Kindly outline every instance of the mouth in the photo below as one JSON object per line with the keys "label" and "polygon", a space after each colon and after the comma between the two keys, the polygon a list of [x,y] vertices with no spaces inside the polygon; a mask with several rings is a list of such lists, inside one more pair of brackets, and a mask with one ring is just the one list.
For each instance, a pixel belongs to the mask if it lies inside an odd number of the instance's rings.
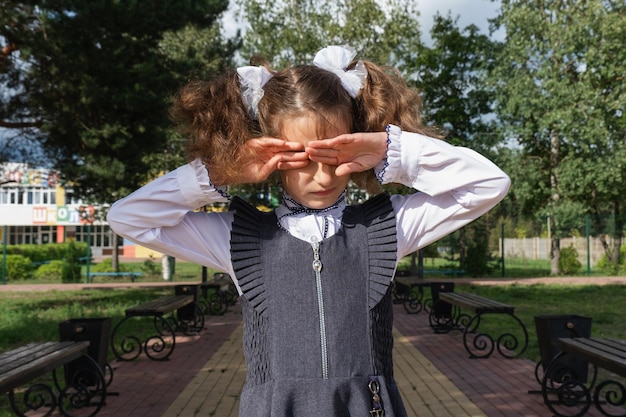
{"label": "mouth", "polygon": [[313,192],[312,194],[320,197],[324,197],[330,195],[334,192],[335,189],[333,188],[330,189]]}

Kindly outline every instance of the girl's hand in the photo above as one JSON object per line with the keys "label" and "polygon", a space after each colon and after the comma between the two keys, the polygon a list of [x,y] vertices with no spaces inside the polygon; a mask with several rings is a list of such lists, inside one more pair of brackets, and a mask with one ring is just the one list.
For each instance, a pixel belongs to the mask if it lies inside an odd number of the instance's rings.
{"label": "girl's hand", "polygon": [[281,139],[263,137],[248,140],[245,144],[242,150],[241,167],[241,176],[237,179],[236,183],[253,183],[265,181],[276,169],[285,169],[304,168],[309,162],[308,156],[304,151],[304,146],[297,142],[288,142]]}
{"label": "girl's hand", "polygon": [[318,140],[309,142],[305,150],[308,155],[310,160],[336,166],[335,175],[345,175],[354,172],[360,172],[365,171],[374,167],[385,157],[387,146],[387,136],[386,132],[368,132],[362,133],[344,134],[331,139]]}

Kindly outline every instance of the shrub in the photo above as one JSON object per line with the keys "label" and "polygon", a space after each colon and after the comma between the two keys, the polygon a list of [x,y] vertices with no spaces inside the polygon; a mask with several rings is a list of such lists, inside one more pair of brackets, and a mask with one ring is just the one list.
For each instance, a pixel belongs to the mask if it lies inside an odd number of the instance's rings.
{"label": "shrub", "polygon": [[162,269],[161,264],[156,262],[152,254],[148,259],[144,260],[141,267],[141,271],[145,274],[149,276],[160,276],[162,273]]}
{"label": "shrub", "polygon": [[34,274],[34,278],[38,280],[62,281],[62,274],[65,263],[65,261],[59,260],[52,260],[47,264],[40,265],[37,269]]}
{"label": "shrub", "polygon": [[563,274],[570,275],[575,274],[579,272],[582,266],[578,258],[578,253],[574,246],[569,246],[561,249],[559,261],[559,271]]}
{"label": "shrub", "polygon": [[53,260],[61,260],[67,257],[68,251],[69,250],[77,252],[79,258],[86,255],[87,247],[86,242],[73,242],[59,243],[35,244],[11,245],[7,245],[7,254],[21,255],[29,258],[32,262],[41,263]]}
{"label": "shrub", "polygon": [[624,267],[624,261],[626,258],[626,245],[621,245],[620,250],[618,264],[615,264],[609,260],[604,253],[595,266],[605,273],[612,275],[618,275],[620,269]]}
{"label": "shrub", "polygon": [[[112,258],[104,258],[101,262],[97,263],[91,267],[91,272],[115,272],[112,266]],[[118,266],[119,272],[132,272],[131,270],[132,268],[127,265],[120,263]]]}
{"label": "shrub", "polygon": [[28,258],[22,255],[6,255],[6,266],[7,280],[25,280],[31,278],[35,267],[32,261]]}
{"label": "shrub", "polygon": [[62,266],[61,276],[62,282],[67,283],[76,283],[81,281],[81,269],[80,260],[81,254],[79,246],[76,242],[72,241],[66,247],[66,251],[64,259],[65,261]]}

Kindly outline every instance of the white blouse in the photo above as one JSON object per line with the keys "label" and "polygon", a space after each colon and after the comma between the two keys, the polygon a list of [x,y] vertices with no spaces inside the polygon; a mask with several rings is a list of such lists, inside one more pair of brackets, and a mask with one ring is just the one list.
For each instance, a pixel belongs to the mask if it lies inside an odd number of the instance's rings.
{"label": "white blouse", "polygon": [[[444,141],[409,132],[402,132],[397,126],[389,126],[387,157],[374,169],[382,184],[399,183],[419,191],[409,195],[392,195],[391,199],[397,222],[397,260],[443,237],[469,223],[487,212],[503,199],[510,186],[510,178],[493,163],[475,151],[462,147],[455,147]],[[225,190],[212,186],[206,167],[199,161],[193,161],[153,181],[112,205],[107,216],[110,227],[118,234],[140,245],[166,254],[228,273],[235,279],[230,257],[230,236],[233,212],[201,212],[195,210],[208,204],[228,201]],[[327,237],[332,236],[340,228],[344,203],[339,208],[320,214],[303,214],[281,217],[281,226],[294,236],[307,241],[313,236],[321,238],[325,216],[328,224]],[[279,205],[276,212],[279,217],[288,209]]]}

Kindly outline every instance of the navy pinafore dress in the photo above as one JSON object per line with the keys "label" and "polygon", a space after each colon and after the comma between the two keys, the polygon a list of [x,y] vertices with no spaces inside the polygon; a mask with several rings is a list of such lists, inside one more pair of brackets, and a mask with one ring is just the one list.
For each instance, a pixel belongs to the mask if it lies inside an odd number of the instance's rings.
{"label": "navy pinafore dress", "polygon": [[374,379],[380,387],[380,401],[385,417],[406,417],[406,412],[393,377],[392,360],[392,305],[390,285],[396,262],[396,237],[395,218],[388,195],[382,194],[360,205],[346,207],[339,232],[319,244],[319,258],[323,267],[318,274],[312,266],[314,252],[311,243],[295,238],[279,227],[275,213],[264,213],[238,198],[233,199],[230,209],[235,211],[231,240],[231,252],[234,271],[242,292],[241,300],[244,319],[244,350],[247,367],[246,381],[240,401],[240,417],[368,417],[377,406],[368,386]]}

